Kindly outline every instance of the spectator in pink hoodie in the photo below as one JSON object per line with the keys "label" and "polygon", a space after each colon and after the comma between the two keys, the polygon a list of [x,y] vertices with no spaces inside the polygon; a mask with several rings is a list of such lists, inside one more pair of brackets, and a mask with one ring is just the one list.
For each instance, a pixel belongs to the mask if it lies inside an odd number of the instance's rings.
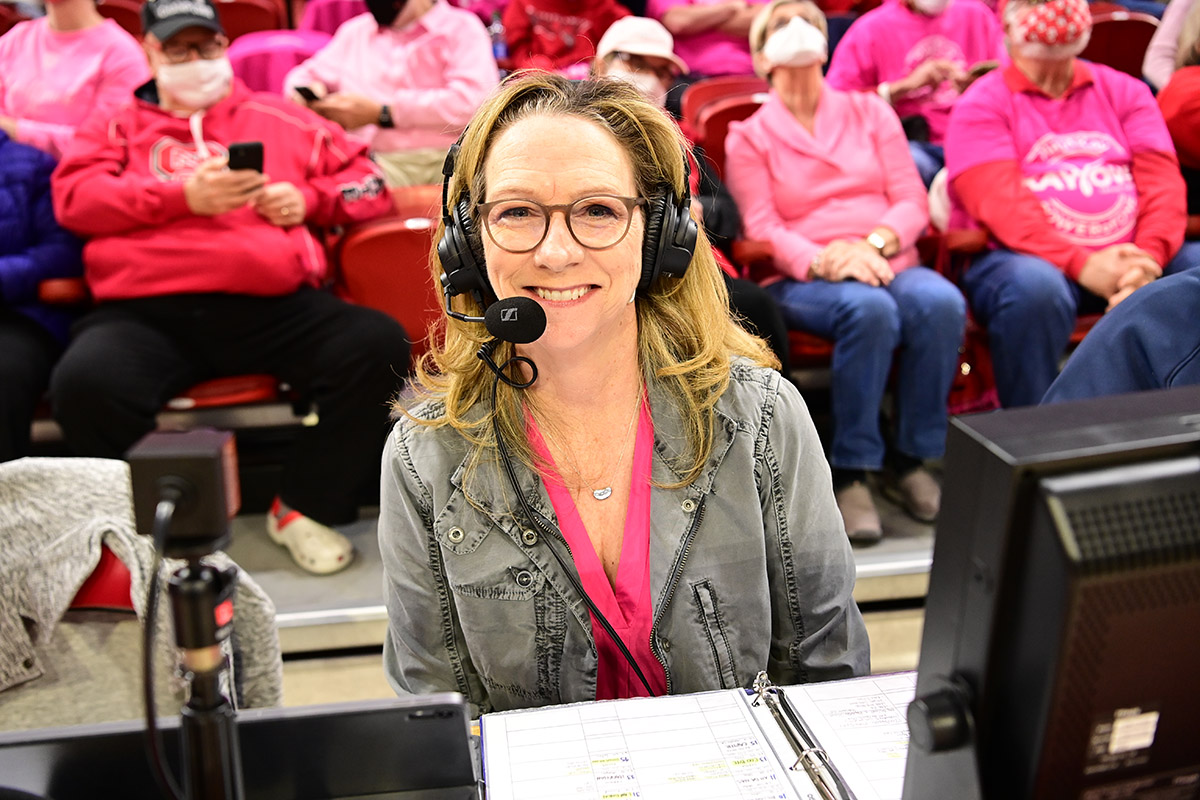
{"label": "spectator in pink hoodie", "polygon": [[894,107],[900,118],[919,117],[924,124],[909,125],[912,155],[926,187],[944,164],[943,143],[951,108],[970,81],[1003,57],[1003,35],[994,12],[977,0],[887,0],[855,21],[838,43],[826,77],[830,86],[841,91],[873,91]]}
{"label": "spectator in pink hoodie", "polygon": [[20,23],[0,39],[0,127],[10,138],[36,147],[58,158],[65,150],[77,126],[92,113],[106,114],[128,100],[134,88],[150,77],[146,60],[137,42],[115,22],[103,18],[96,9],[94,0],[49,0],[44,17]]}
{"label": "spectator in pink hoodie", "polygon": [[[834,419],[830,458],[837,501],[852,542],[878,542],[883,530],[868,487],[868,475],[887,467],[886,487],[913,517],[931,523],[940,508],[940,488],[922,462],[943,455],[947,422],[947,401],[965,325],[965,303],[960,292],[940,274],[919,264],[915,241],[928,225],[927,196],[908,153],[900,123],[890,108],[874,94],[837,91],[823,81],[821,69],[826,57],[825,17],[810,0],[773,0],[756,19],[749,38],[759,72],[771,80],[771,98],[744,123],[732,123],[726,143],[727,181],[741,211],[746,235],[773,244],[776,270],[761,279],[781,307],[788,325],[834,341],[832,392]],[[895,437],[889,448],[879,424],[879,409],[896,356]]]}
{"label": "spectator in pink hoodie", "polygon": [[1183,243],[1186,220],[1186,191],[1167,126],[1145,83],[1113,69],[1077,59],[1091,36],[1091,15],[1085,0],[1009,0],[1003,12],[1011,64],[980,79],[954,108],[947,137],[946,152],[955,227],[978,223],[989,231],[993,248],[974,260],[961,281],[976,318],[986,326],[1000,400],[1005,407],[1038,404],[1054,378],[1079,314],[1106,311],[1163,274],[1200,264],[1200,243]]}

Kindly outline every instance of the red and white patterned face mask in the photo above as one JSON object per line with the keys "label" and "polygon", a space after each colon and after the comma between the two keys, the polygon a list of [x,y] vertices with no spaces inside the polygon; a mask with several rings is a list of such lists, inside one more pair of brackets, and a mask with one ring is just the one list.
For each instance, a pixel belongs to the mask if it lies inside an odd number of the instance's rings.
{"label": "red and white patterned face mask", "polygon": [[1029,54],[1047,58],[1075,56],[1083,50],[1090,37],[1092,22],[1091,14],[1086,0],[1048,0],[1048,2],[1021,4],[1009,14],[1007,8],[1005,16],[1009,24],[1008,34],[1011,42]]}

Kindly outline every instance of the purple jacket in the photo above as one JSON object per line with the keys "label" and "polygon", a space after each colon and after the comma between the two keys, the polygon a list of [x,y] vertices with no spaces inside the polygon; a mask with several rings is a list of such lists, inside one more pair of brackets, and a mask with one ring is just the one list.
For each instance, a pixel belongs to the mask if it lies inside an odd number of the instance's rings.
{"label": "purple jacket", "polygon": [[23,314],[42,325],[61,342],[65,344],[73,314],[68,310],[48,307],[38,301],[38,286],[44,279],[82,276],[81,244],[75,237],[61,228],[55,220],[50,193],[50,175],[55,166],[54,157],[31,146],[15,142],[0,130],[0,305]]}

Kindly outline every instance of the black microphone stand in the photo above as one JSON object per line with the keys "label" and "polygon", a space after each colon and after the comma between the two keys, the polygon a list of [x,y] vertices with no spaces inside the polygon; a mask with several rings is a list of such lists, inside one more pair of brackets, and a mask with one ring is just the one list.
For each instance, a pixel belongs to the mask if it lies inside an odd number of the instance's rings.
{"label": "black microphone stand", "polygon": [[221,689],[227,666],[221,646],[231,633],[233,613],[232,595],[237,582],[237,568],[220,569],[201,563],[198,556],[191,554],[187,564],[174,572],[169,580],[176,643],[182,652],[182,661],[189,684],[189,698],[181,711],[181,736],[184,789],[188,800],[242,800],[244,793],[235,711]]}

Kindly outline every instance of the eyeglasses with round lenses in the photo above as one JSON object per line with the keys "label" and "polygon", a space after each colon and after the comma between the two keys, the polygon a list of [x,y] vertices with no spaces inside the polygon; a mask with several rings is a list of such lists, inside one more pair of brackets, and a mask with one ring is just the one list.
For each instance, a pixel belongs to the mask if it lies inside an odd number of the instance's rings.
{"label": "eyeglasses with round lenses", "polygon": [[219,58],[226,50],[229,44],[228,39],[218,34],[214,38],[198,43],[172,42],[161,46],[161,51],[170,63],[181,63],[189,60],[191,53],[195,52],[200,59],[209,60]]}
{"label": "eyeglasses with round lenses", "polygon": [[606,195],[597,195],[583,198],[568,204],[544,205],[531,200],[513,199],[481,203],[476,206],[489,236],[498,247],[510,253],[527,253],[537,248],[547,236],[551,214],[562,212],[570,234],[583,247],[595,250],[611,248],[620,242],[629,231],[634,209],[647,203],[646,199]]}

